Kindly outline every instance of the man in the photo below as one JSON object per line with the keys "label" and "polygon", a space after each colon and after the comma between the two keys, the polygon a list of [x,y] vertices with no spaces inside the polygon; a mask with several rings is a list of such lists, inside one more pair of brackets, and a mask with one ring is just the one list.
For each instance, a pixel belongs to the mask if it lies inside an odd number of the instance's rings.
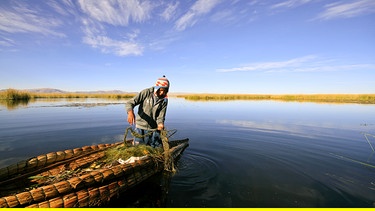
{"label": "man", "polygon": [[[160,130],[164,130],[164,124],[165,118],[168,102],[167,94],[169,90],[170,84],[168,79],[164,76],[157,80],[155,86],[150,88],[144,89],[133,98],[126,103],[126,109],[128,117],[128,121],[131,125],[135,124],[135,130],[141,137],[134,137],[134,144],[145,144],[149,145],[153,147],[158,147],[162,145],[160,135]],[[139,104],[137,116],[135,117],[133,108]]]}

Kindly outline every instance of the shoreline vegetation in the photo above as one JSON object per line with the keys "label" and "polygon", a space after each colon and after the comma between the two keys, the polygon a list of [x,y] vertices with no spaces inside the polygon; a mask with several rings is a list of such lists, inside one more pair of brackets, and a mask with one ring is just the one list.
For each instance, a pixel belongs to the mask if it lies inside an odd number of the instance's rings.
{"label": "shoreline vegetation", "polygon": [[68,98],[105,98],[116,99],[131,98],[136,95],[135,94],[125,93],[76,93],[72,92],[56,93],[41,93],[31,92],[13,89],[7,89],[7,90],[0,92],[0,99],[3,100],[16,100],[14,101],[21,100],[26,100],[24,101],[41,98],[47,99]]}
{"label": "shoreline vegetation", "polygon": [[[282,94],[278,95],[264,94],[173,94],[172,92],[171,96],[181,98],[192,101],[219,101],[242,100],[270,100],[287,101],[310,102],[335,103],[347,103],[370,104],[375,104],[375,94]],[[136,93],[78,93],[74,92],[54,93],[41,93],[31,92],[13,89],[8,89],[0,92],[0,100],[11,101],[26,101],[38,99],[49,99],[66,98],[70,99],[75,98],[96,98],[119,99],[125,99],[134,97]]]}
{"label": "shoreline vegetation", "polygon": [[375,104],[375,94],[284,94],[276,95],[266,94],[188,94],[186,95],[179,95],[176,97],[181,97],[187,100],[196,101],[217,101],[240,100],[269,100],[286,101],[309,102],[334,103],[347,103],[370,104]]}

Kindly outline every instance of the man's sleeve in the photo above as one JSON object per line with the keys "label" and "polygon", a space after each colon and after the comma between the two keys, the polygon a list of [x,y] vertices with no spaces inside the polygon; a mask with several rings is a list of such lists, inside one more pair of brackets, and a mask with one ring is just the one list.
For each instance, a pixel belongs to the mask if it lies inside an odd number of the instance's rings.
{"label": "man's sleeve", "polygon": [[134,107],[140,104],[144,96],[144,94],[145,90],[143,90],[127,102],[125,106],[127,112],[134,109]]}
{"label": "man's sleeve", "polygon": [[164,124],[166,113],[168,102],[164,103],[163,104],[161,110],[158,117],[157,116],[156,123],[158,124],[162,123]]}

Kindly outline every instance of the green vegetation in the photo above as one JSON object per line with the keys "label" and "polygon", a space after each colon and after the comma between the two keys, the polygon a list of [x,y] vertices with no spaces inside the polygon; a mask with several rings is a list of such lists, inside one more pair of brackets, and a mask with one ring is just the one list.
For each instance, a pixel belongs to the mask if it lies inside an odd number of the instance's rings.
{"label": "green vegetation", "polygon": [[161,148],[154,148],[150,146],[141,144],[134,146],[123,146],[123,145],[107,150],[106,150],[105,154],[106,154],[105,158],[103,162],[106,163],[111,163],[119,159],[126,160],[132,156],[137,157],[148,155],[157,159],[162,159],[163,157],[162,152],[163,154],[163,149]]}
{"label": "green vegetation", "polygon": [[27,100],[41,98],[53,99],[54,98],[106,98],[115,99],[130,98],[134,96],[134,94],[121,94],[99,93],[35,93],[23,91],[12,89],[8,89],[5,91],[0,92],[0,99],[5,100]]}
{"label": "green vegetation", "polygon": [[183,98],[187,100],[198,101],[215,101],[238,100],[272,100],[289,101],[308,102],[345,103],[375,104],[375,94],[310,94],[288,95],[268,95],[246,94],[189,94],[185,95],[178,95],[177,97]]}

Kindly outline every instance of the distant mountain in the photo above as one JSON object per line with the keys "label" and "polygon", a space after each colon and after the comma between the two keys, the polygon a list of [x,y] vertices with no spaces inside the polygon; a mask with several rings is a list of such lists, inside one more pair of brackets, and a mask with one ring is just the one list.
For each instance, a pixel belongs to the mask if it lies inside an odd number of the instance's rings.
{"label": "distant mountain", "polygon": [[129,93],[119,90],[110,90],[106,91],[102,90],[92,91],[78,91],[70,92],[58,89],[50,88],[42,88],[38,89],[27,89],[23,91],[25,91],[37,93],[76,93],[93,94],[120,94]]}
{"label": "distant mountain", "polygon": [[124,92],[120,90],[112,90],[106,91],[101,90],[97,91],[77,91],[73,93],[87,93],[92,94],[90,93],[95,94],[121,94],[126,93],[128,92]]}
{"label": "distant mountain", "polygon": [[40,88],[38,89],[26,89],[22,91],[24,91],[36,93],[66,93],[68,92],[59,89],[47,88]]}

